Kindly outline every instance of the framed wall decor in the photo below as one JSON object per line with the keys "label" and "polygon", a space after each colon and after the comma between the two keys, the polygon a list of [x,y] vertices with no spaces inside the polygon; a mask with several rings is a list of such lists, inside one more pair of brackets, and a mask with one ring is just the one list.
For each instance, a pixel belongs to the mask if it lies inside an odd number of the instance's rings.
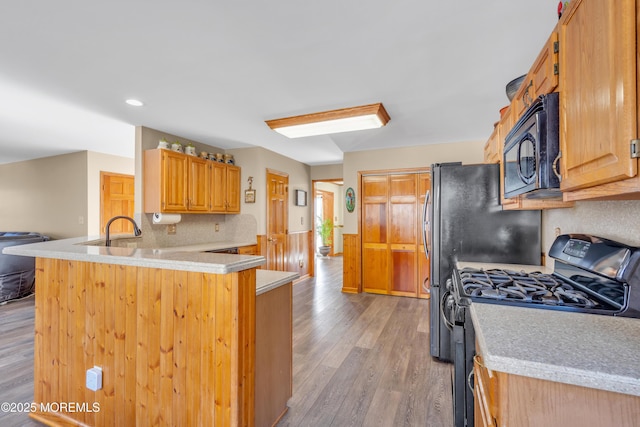
{"label": "framed wall decor", "polygon": [[298,206],[306,206],[307,204],[307,192],[303,190],[295,190],[295,205]]}
{"label": "framed wall decor", "polygon": [[355,193],[353,189],[354,188],[349,187],[346,191],[345,200],[346,207],[348,212],[350,213],[354,211],[355,207]]}
{"label": "framed wall decor", "polygon": [[248,189],[250,190],[245,190],[245,203],[255,203],[256,190],[254,189]]}

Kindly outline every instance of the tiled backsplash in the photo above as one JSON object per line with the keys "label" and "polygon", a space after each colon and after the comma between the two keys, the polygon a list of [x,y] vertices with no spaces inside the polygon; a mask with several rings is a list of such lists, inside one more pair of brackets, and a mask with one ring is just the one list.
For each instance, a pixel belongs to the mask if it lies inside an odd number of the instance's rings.
{"label": "tiled backsplash", "polygon": [[[555,209],[543,211],[543,250],[546,254],[555,239],[556,228],[561,234],[578,233],[584,233],[606,238],[634,246],[640,246],[640,224],[638,220],[640,209],[640,200],[630,200],[628,201],[584,201],[576,202],[575,207],[567,209]],[[547,257],[547,265],[553,265],[553,259]]]}
{"label": "tiled backsplash", "polygon": [[[255,217],[247,214],[231,215],[183,214],[180,222],[176,224],[176,234],[168,234],[168,225],[158,225],[152,223],[152,214],[141,214],[142,241],[137,247],[156,248],[180,246],[213,242],[231,241],[238,242],[256,242],[257,224]],[[218,224],[218,231],[216,232],[216,224]]]}

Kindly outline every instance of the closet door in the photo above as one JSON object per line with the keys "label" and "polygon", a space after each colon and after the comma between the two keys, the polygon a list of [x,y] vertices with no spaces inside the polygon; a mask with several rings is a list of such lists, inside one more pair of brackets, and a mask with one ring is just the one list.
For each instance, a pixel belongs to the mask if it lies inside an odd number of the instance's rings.
{"label": "closet door", "polygon": [[388,202],[389,196],[388,179],[386,175],[362,176],[362,268],[363,290],[367,292],[389,294],[389,274],[388,263],[389,255],[387,233],[388,235]]}
{"label": "closet door", "polygon": [[418,175],[414,173],[407,174],[394,174],[388,176],[389,188],[389,224],[388,235],[390,259],[390,295],[417,296],[417,245],[418,241],[416,225],[418,216],[417,197],[417,182]]}

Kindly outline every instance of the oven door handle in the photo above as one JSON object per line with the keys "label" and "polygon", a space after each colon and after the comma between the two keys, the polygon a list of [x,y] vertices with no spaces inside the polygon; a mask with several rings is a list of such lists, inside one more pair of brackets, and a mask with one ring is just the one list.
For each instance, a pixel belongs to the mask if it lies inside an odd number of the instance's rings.
{"label": "oven door handle", "polygon": [[445,315],[444,311],[444,307],[446,303],[447,298],[450,294],[450,292],[446,291],[441,299],[440,304],[440,311],[441,317],[446,327],[451,331],[453,331],[453,327],[454,327],[453,323],[451,323]]}

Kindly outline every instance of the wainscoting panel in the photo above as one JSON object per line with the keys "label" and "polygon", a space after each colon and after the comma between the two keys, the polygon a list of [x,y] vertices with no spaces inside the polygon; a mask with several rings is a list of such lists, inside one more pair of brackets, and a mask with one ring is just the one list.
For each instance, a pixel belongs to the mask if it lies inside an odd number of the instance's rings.
{"label": "wainscoting panel", "polygon": [[342,291],[346,293],[357,293],[362,292],[360,276],[361,278],[360,271],[359,234],[343,234],[343,286]]}

